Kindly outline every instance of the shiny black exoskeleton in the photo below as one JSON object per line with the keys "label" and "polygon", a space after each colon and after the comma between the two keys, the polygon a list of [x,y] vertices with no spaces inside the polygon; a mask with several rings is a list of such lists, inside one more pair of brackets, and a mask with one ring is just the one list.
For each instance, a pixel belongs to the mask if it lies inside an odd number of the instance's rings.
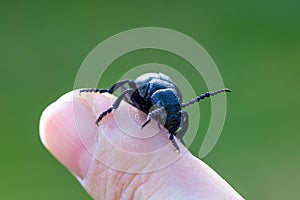
{"label": "shiny black exoskeleton", "polygon": [[[123,99],[148,115],[146,120],[142,126],[143,127],[149,123],[152,117],[158,121],[158,126],[161,130],[161,124],[168,130],[170,140],[175,148],[179,151],[179,147],[173,138],[175,134],[183,143],[182,139],[188,127],[188,115],[182,108],[208,97],[224,92],[232,92],[228,89],[222,89],[217,91],[204,93],[186,103],[182,103],[182,96],[176,84],[167,76],[161,73],[148,73],[140,76],[135,80],[123,80],[114,84],[108,89],[84,89],[80,90],[80,93],[85,92],[93,92],[102,93],[107,92],[111,94],[115,91],[120,88],[122,91],[121,95],[115,101],[112,106],[102,113],[100,115],[96,121],[97,126],[102,118],[112,111],[113,109],[117,109]],[[128,83],[129,88],[125,87]],[[175,132],[180,128],[179,132]]]}

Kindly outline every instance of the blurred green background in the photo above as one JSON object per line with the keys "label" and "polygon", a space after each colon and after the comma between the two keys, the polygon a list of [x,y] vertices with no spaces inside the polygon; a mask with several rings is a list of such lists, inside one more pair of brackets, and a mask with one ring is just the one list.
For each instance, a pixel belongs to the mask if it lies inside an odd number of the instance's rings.
{"label": "blurred green background", "polygon": [[[90,199],[72,175],[46,151],[40,142],[38,127],[40,115],[45,107],[66,92],[72,90],[75,77],[80,65],[89,52],[100,42],[113,35],[131,28],[150,26],[170,28],[188,35],[203,45],[218,66],[226,86],[234,91],[228,98],[228,112],[222,135],[214,149],[204,160],[233,186],[241,194],[247,199],[298,199],[300,195],[299,116],[300,96],[298,86],[300,68],[300,2],[295,0],[268,0],[240,1],[229,1],[143,1],[119,2],[71,1],[0,1],[0,41],[1,133],[0,156],[1,160],[0,171],[0,199]],[[100,87],[107,87],[127,70],[137,65],[150,62],[156,62],[176,67],[181,73],[190,78],[196,92],[200,93],[206,91],[205,84],[198,74],[193,73],[192,66],[176,56],[165,52],[150,50],[143,50],[126,55],[115,61],[105,73],[116,75],[104,77]],[[197,154],[210,118],[210,101],[201,103],[201,121],[198,135],[190,148],[193,153]]]}

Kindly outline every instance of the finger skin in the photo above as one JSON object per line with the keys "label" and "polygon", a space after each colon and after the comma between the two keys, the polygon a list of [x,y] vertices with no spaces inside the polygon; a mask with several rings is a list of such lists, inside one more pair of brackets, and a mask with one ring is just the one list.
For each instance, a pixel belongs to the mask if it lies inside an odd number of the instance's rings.
{"label": "finger skin", "polygon": [[168,139],[167,130],[158,130],[157,123],[154,119],[142,130],[140,126],[146,118],[145,114],[122,102],[118,110],[111,113],[101,120],[99,128],[94,122],[98,115],[109,107],[113,102],[115,97],[108,95],[89,93],[78,95],[78,90],[65,95],[46,109],[42,115],[40,123],[40,131],[41,139],[46,148],[78,178],[85,189],[95,199],[211,199],[243,199],[234,189],[207,165],[192,155],[184,146],[180,144],[181,154],[177,153]]}

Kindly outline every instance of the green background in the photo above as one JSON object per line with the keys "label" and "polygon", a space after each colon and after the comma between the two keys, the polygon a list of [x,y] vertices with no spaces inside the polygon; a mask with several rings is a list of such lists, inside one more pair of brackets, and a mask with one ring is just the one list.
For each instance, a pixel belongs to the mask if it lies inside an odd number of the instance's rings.
{"label": "green background", "polygon": [[[170,28],[181,32],[195,39],[207,50],[219,68],[226,86],[232,89],[233,93],[228,96],[228,111],[224,129],[219,141],[213,150],[204,160],[233,186],[241,194],[247,199],[297,199],[299,195],[300,166],[299,145],[300,138],[299,129],[299,102],[300,30],[300,2],[295,0],[237,1],[163,1],[133,1],[113,3],[86,1],[79,2],[69,1],[14,1],[0,2],[0,64],[1,110],[0,178],[0,199],[90,199],[72,175],[46,151],[40,142],[38,128],[39,118],[44,108],[65,92],[72,90],[76,74],[82,61],[97,44],[113,35],[131,28],[150,26]],[[176,56],[165,52],[150,50],[143,50],[126,55],[115,61],[106,72],[107,76],[101,78],[101,87],[107,87],[127,70],[137,65],[150,62],[155,62],[172,66],[188,77],[197,93],[206,91],[205,84],[199,75],[194,73],[192,66]],[[201,103],[201,120],[198,135],[190,148],[193,153],[197,154],[210,118],[210,101]]]}

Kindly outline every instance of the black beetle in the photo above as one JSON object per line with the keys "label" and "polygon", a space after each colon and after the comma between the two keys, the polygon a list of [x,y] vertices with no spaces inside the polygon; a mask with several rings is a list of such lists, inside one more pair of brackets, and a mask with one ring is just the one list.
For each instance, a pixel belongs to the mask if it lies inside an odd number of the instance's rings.
{"label": "black beetle", "polygon": [[[177,151],[179,151],[179,147],[173,138],[175,134],[183,143],[182,139],[188,127],[188,114],[182,108],[199,101],[207,97],[210,97],[223,92],[231,92],[231,89],[223,89],[203,94],[200,95],[186,103],[182,103],[182,96],[176,84],[166,75],[162,73],[147,73],[140,76],[135,80],[122,80],[114,84],[108,89],[100,89],[96,88],[80,90],[80,93],[85,92],[91,92],[102,93],[107,92],[111,94],[120,88],[123,90],[120,96],[115,101],[112,106],[102,113],[100,115],[96,121],[97,126],[102,118],[112,111],[113,109],[117,109],[123,99],[127,101],[130,104],[139,109],[148,115],[146,121],[143,123],[142,128],[150,122],[151,118],[155,118],[158,122],[158,126],[161,130],[161,123],[168,131],[170,140]],[[129,88],[124,87],[128,83]],[[179,132],[175,132],[180,128]]]}

